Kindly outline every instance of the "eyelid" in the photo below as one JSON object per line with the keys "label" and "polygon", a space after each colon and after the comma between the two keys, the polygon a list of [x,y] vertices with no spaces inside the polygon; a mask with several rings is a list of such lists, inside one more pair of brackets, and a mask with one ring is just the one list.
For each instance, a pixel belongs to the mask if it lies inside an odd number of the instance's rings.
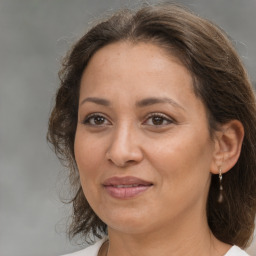
{"label": "eyelid", "polygon": [[93,112],[93,113],[86,115],[82,122],[84,124],[89,126],[93,126],[97,127],[95,126],[101,127],[109,125],[110,124],[95,125],[97,124],[91,124],[88,122],[86,121],[89,121],[91,118],[99,116],[104,118],[106,120],[111,124],[111,122],[108,117],[104,114],[99,112]]}
{"label": "eyelid", "polygon": [[[149,114],[148,114],[145,119],[145,121],[143,121],[143,124],[147,125],[144,123],[149,119],[153,117],[161,117],[165,120],[169,122],[169,124],[177,123],[176,122],[176,120],[168,115],[165,114],[160,112],[153,112]],[[157,126],[159,127],[167,126],[166,125],[166,124],[164,125],[159,125]],[[152,126],[156,126],[158,125],[151,125]]]}
{"label": "eyelid", "polygon": [[[176,120],[168,115],[165,114],[160,112],[153,112],[148,114],[142,123],[142,125],[154,126],[159,128],[162,127],[175,123],[176,123]],[[107,126],[112,124],[109,117],[102,113],[98,112],[94,112],[85,116],[85,117],[81,123],[89,126],[102,127]],[[164,119],[162,120],[169,122],[166,124],[161,124],[157,125],[151,124],[147,124],[147,122],[150,118],[154,118],[152,117],[160,117]],[[91,118],[98,117],[96,116],[103,117],[104,119],[104,123],[102,124],[91,124],[90,121]],[[109,122],[106,125],[105,121]]]}

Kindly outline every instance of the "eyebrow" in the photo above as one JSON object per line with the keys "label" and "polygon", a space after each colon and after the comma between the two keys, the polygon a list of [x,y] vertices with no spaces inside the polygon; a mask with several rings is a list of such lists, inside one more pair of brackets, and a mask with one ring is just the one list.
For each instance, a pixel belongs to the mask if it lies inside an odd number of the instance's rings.
{"label": "eyebrow", "polygon": [[154,97],[149,97],[151,98],[147,98],[140,101],[136,102],[136,106],[140,107],[144,107],[156,104],[163,103],[167,103],[173,105],[175,107],[176,107],[180,108],[184,110],[184,108],[175,101],[173,99],[166,97],[160,97],[162,98]]}
{"label": "eyebrow", "polygon": [[92,97],[87,97],[89,98],[85,98],[80,104],[81,105],[87,102],[91,102],[96,104],[106,106],[110,106],[110,104],[111,106],[110,101],[107,100],[102,98]]}
{"label": "eyebrow", "polygon": [[[173,99],[166,97],[159,97],[161,98],[155,97],[149,97],[151,98],[146,98],[135,103],[136,107],[144,107],[156,104],[167,103],[184,110],[184,108],[175,101]],[[82,100],[83,101],[79,104],[81,105],[87,102],[91,102],[99,105],[106,106],[110,106],[111,104],[111,102],[109,100],[101,98],[95,97],[89,97]]]}

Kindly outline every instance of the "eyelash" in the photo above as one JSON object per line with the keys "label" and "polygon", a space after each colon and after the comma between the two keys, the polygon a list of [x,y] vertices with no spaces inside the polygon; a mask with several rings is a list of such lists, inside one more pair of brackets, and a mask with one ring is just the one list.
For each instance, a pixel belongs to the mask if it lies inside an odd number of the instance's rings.
{"label": "eyelash", "polygon": [[[175,123],[175,120],[169,117],[164,114],[160,113],[152,113],[148,115],[146,119],[146,121],[150,119],[150,118],[159,117],[161,118],[163,122],[167,122],[167,124],[161,124],[155,125],[157,124],[150,124],[153,126],[157,126],[155,127],[159,126],[160,127],[165,126],[172,123]],[[142,123],[145,124],[145,122]]]}
{"label": "eyelash", "polygon": [[103,124],[99,125],[95,124],[91,124],[90,122],[94,117],[94,121],[95,123],[95,118],[98,117],[103,118],[105,122],[107,119],[104,115],[103,115],[99,113],[94,113],[89,115],[88,115],[83,122],[83,124],[93,126],[98,126],[102,127],[103,126],[107,126],[108,124],[107,125],[105,124],[101,125]]}
{"label": "eyelash", "polygon": [[[175,120],[169,117],[164,114],[160,113],[152,113],[148,115],[146,119],[143,123],[143,125],[149,125],[145,123],[150,119],[154,118],[154,117],[158,118],[160,117],[162,122],[167,122],[167,124],[151,124],[148,126],[162,127],[168,125],[172,123],[175,123]],[[103,127],[109,125],[109,124],[95,124],[95,118],[98,117],[104,122],[108,120],[105,116],[99,113],[95,113],[88,115],[83,122],[83,124],[92,126],[97,127]],[[94,117],[94,124],[90,123],[91,119],[92,121]],[[111,124],[112,123],[108,121],[110,124]]]}

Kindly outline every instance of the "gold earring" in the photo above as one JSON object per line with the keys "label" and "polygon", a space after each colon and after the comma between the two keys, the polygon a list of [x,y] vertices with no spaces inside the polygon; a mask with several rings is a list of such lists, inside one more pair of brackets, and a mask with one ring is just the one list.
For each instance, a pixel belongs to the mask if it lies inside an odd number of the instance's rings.
{"label": "gold earring", "polygon": [[222,203],[224,200],[223,188],[222,181],[223,177],[222,176],[222,170],[220,166],[219,171],[219,190],[218,203]]}

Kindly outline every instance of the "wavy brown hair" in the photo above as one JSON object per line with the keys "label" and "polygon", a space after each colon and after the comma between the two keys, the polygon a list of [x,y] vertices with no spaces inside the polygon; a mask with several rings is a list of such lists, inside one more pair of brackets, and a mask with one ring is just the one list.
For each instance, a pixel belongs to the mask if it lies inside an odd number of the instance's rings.
{"label": "wavy brown hair", "polygon": [[89,61],[96,51],[109,44],[120,41],[128,41],[135,44],[141,42],[153,43],[165,50],[167,54],[176,56],[190,72],[193,78],[194,93],[203,101],[208,113],[209,127],[211,135],[216,130],[219,124],[224,124],[231,120],[239,120],[244,126],[245,134],[240,156],[237,163],[230,171],[223,175],[223,186],[225,190],[225,202],[220,205],[217,201],[219,186],[217,174],[212,176],[207,205],[207,215],[209,227],[214,235],[220,240],[229,244],[235,244],[243,248],[249,245],[253,233],[256,207],[256,106],[252,86],[243,65],[226,34],[219,28],[210,22],[195,15],[182,7],[170,4],[161,4],[163,5],[144,6],[137,10],[122,10],[91,28],[72,48],[64,60],[62,69],[59,74],[60,78],[60,86],[57,92],[56,101],[49,120],[48,141],[52,144],[57,155],[70,170],[70,179],[74,194],[72,199],[73,209],[72,221],[69,231],[70,238],[79,235],[86,240],[91,233],[99,237],[107,232],[107,227],[92,210],[85,197],[81,188],[74,153],[74,140],[76,131],[79,91],[81,76]]}

